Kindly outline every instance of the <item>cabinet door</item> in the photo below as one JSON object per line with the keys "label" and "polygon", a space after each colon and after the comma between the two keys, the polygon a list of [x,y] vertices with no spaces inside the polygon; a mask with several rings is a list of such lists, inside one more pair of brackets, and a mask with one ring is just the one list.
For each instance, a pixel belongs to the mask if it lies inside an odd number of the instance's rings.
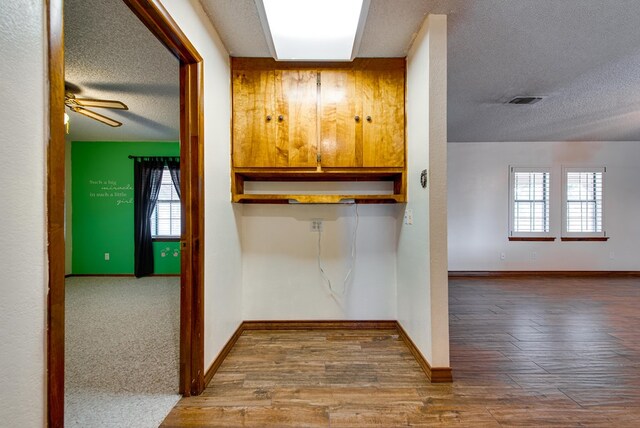
{"label": "cabinet door", "polygon": [[275,165],[276,155],[276,131],[275,98],[275,74],[273,70],[248,69],[250,70],[233,70],[233,109],[233,167],[271,167]]}
{"label": "cabinet door", "polygon": [[393,69],[361,70],[362,79],[363,137],[363,167],[403,167],[405,146],[404,141],[405,124],[404,119],[404,69],[391,68]]}
{"label": "cabinet door", "polygon": [[358,115],[360,110],[356,74],[353,70],[322,70],[321,75],[320,106],[320,145],[321,163],[323,167],[355,167],[362,166],[362,136],[361,119]]}
{"label": "cabinet door", "polygon": [[284,167],[315,167],[317,163],[317,70],[277,70],[276,75],[276,85],[277,111],[276,115],[277,127],[276,157],[275,162],[269,166]]}

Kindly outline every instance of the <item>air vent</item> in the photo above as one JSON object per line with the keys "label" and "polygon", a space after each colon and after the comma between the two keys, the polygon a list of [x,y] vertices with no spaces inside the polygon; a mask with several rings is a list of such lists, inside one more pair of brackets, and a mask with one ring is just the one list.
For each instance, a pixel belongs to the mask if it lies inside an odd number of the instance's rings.
{"label": "air vent", "polygon": [[531,105],[536,103],[542,100],[544,98],[540,96],[517,96],[507,102],[508,104],[527,105]]}

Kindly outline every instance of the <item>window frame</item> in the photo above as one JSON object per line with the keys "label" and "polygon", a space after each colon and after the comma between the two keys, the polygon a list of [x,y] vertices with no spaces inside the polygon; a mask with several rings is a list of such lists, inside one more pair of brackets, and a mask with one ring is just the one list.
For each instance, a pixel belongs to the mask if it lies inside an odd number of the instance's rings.
{"label": "window frame", "polygon": [[[605,199],[606,167],[590,167],[568,166],[562,166],[562,196],[561,237],[565,240],[575,240],[595,238],[595,240],[604,239],[609,239],[606,237],[605,216]],[[567,178],[569,172],[594,173],[602,173],[601,188],[601,196],[600,200],[601,208],[601,231],[597,232],[568,232],[568,215],[567,211],[568,205],[568,182]]]}
{"label": "window frame", "polygon": [[173,235],[166,235],[154,234],[158,228],[158,220],[156,219],[155,223],[156,227],[151,229],[152,241],[178,241],[181,239],[182,223],[182,206],[180,198],[175,189],[173,181],[171,177],[169,169],[167,165],[165,165],[163,171],[163,180],[164,178],[164,174],[168,174],[171,188],[171,194],[176,196],[176,199],[158,199],[151,215],[151,219],[155,214],[157,218],[158,204],[162,202],[171,204],[178,203],[180,207],[180,226],[177,234]]}
{"label": "window frame", "polygon": [[[552,241],[556,239],[552,234],[552,223],[551,219],[552,213],[551,207],[552,203],[552,197],[553,189],[551,185],[553,178],[552,167],[525,167],[509,166],[509,231],[508,238],[513,241],[522,240],[547,240]],[[548,177],[548,190],[546,198],[547,212],[548,212],[547,219],[548,230],[540,232],[518,232],[514,231],[515,221],[515,181],[516,173],[546,173]]]}

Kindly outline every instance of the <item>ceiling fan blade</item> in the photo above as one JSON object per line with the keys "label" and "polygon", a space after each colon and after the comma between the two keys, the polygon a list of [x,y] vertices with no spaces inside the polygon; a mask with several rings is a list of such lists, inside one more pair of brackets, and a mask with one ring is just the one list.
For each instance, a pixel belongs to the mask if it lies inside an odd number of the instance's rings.
{"label": "ceiling fan blade", "polygon": [[119,101],[115,100],[89,99],[77,98],[73,98],[72,101],[75,105],[83,107],[87,107],[104,108],[115,109],[128,110],[128,106]]}
{"label": "ceiling fan blade", "polygon": [[84,108],[82,107],[70,107],[75,112],[76,112],[113,127],[118,127],[122,125],[122,123],[105,116]]}

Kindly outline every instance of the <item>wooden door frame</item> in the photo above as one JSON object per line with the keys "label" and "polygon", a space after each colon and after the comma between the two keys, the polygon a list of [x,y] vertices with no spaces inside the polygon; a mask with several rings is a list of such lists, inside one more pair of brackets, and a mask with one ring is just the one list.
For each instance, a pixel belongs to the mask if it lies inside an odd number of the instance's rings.
{"label": "wooden door frame", "polygon": [[[180,375],[179,392],[185,396],[200,394],[204,388],[204,212],[203,59],[158,0],[123,0],[145,25],[180,61],[180,144],[182,212],[180,320]],[[64,212],[65,206],[65,134],[63,122],[64,108],[64,53],[63,0],[46,0],[45,18],[47,23],[48,53],[48,100],[49,128],[46,152],[47,186],[48,293],[47,304],[47,421],[49,427],[62,427],[64,423],[64,380],[65,256]]]}

